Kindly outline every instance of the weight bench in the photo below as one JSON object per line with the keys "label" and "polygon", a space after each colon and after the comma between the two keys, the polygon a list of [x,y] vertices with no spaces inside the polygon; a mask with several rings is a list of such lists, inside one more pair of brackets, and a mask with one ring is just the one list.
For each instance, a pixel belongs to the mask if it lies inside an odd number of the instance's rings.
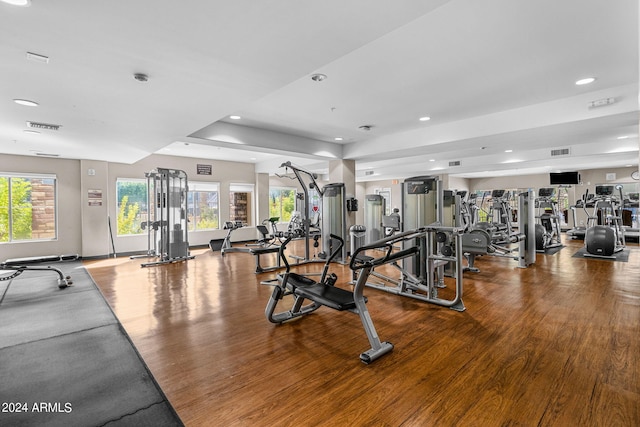
{"label": "weight bench", "polygon": [[44,266],[37,264],[40,264],[77,260],[80,257],[77,255],[51,255],[47,256],[30,257],[10,259],[0,263],[0,270],[6,270],[14,272],[4,277],[0,277],[0,281],[9,280],[15,278],[27,270],[34,271],[51,271],[58,275],[58,287],[62,289],[66,288],[72,284],[71,277],[69,276],[65,276],[61,270],[50,265]]}
{"label": "weight bench", "polygon": [[[393,350],[394,346],[389,342],[382,342],[379,337],[367,308],[367,299],[363,294],[366,282],[371,272],[374,267],[394,262],[410,256],[415,256],[418,252],[418,247],[413,247],[397,252],[393,252],[393,244],[403,239],[409,239],[415,237],[415,230],[382,239],[369,245],[358,248],[352,256],[349,266],[352,271],[359,271],[353,292],[334,286],[337,280],[336,274],[328,274],[329,263],[341,252],[345,240],[331,233],[330,238],[335,239],[338,244],[326,261],[323,268],[320,281],[317,282],[306,276],[291,272],[283,250],[294,235],[289,235],[281,245],[279,255],[286,267],[286,272],[278,276],[278,284],[274,288],[265,310],[265,315],[270,322],[280,324],[295,318],[307,315],[324,306],[340,311],[347,311],[358,314],[370,344],[372,348],[360,354],[360,360],[367,365]],[[294,299],[291,309],[275,313],[278,302],[288,295],[292,295]],[[363,254],[364,250],[386,248],[385,255],[377,259]],[[311,301],[305,306],[305,300]]]}
{"label": "weight bench", "polygon": [[287,284],[296,296],[307,299],[314,302],[334,309],[340,311],[351,310],[356,308],[353,293],[326,283],[318,283],[308,277],[294,273],[290,273]]}
{"label": "weight bench", "polygon": [[274,253],[278,253],[280,249],[279,246],[271,246],[269,247],[255,248],[251,248],[248,252],[254,255],[256,264],[256,268],[255,272],[256,274],[264,272],[272,271],[281,268],[280,257],[277,257],[277,263],[275,266],[267,267],[262,267],[260,261],[261,255],[265,254]]}

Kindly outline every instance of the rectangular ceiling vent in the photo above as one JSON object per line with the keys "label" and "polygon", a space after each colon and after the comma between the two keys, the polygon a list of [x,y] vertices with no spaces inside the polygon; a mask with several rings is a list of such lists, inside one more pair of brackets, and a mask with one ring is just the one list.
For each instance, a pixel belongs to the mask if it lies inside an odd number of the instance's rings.
{"label": "rectangular ceiling vent", "polygon": [[372,170],[367,170],[369,171],[365,171],[365,176],[369,176],[374,174],[374,171]]}
{"label": "rectangular ceiling vent", "polygon": [[450,161],[449,163],[449,167],[458,166],[459,166],[461,165],[461,161]]}
{"label": "rectangular ceiling vent", "polygon": [[49,130],[58,131],[61,126],[61,125],[43,123],[39,122],[27,121],[26,123],[28,128]]}
{"label": "rectangular ceiling vent", "polygon": [[51,157],[58,157],[61,155],[57,154],[49,153],[38,152],[34,154],[38,155],[36,156]]}
{"label": "rectangular ceiling vent", "polygon": [[563,148],[561,149],[557,149],[551,150],[551,155],[552,157],[557,156],[562,156],[569,155],[570,153],[570,149],[568,148]]}

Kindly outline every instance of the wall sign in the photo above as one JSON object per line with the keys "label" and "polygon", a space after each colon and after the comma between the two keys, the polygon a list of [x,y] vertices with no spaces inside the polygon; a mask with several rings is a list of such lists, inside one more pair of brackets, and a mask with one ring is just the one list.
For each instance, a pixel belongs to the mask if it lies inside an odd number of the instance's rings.
{"label": "wall sign", "polygon": [[102,206],[103,199],[102,190],[98,189],[91,189],[89,190],[88,191],[88,206]]}
{"label": "wall sign", "polygon": [[212,165],[202,164],[197,164],[197,174],[200,175],[212,175]]}

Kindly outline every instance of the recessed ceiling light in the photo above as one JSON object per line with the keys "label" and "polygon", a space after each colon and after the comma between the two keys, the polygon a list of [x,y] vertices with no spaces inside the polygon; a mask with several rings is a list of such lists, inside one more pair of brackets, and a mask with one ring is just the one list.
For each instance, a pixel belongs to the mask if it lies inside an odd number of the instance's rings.
{"label": "recessed ceiling light", "polygon": [[514,151],[510,149],[509,149],[504,151],[506,152],[504,153],[510,153]]}
{"label": "recessed ceiling light", "polygon": [[584,78],[576,81],[575,84],[578,85],[584,85],[592,83],[597,79],[594,77],[587,77],[589,78]]}
{"label": "recessed ceiling light", "polygon": [[240,120],[241,118],[241,116],[236,115],[233,115],[229,116],[230,119],[235,120]]}
{"label": "recessed ceiling light", "polygon": [[26,52],[26,57],[27,59],[32,61],[37,62],[48,64],[49,60],[49,57],[39,54],[31,52]]}
{"label": "recessed ceiling light", "polygon": [[324,81],[327,77],[325,74],[321,74],[319,73],[317,74],[313,74],[311,77],[312,80],[316,82],[320,82]]}
{"label": "recessed ceiling light", "polygon": [[21,105],[28,106],[38,106],[39,104],[37,102],[29,100],[23,99],[13,99],[14,102]]}
{"label": "recessed ceiling light", "polygon": [[616,138],[619,140],[627,139],[630,137],[627,135],[623,136],[620,136]]}
{"label": "recessed ceiling light", "polygon": [[422,116],[424,117],[420,117],[419,120],[422,121],[429,121],[431,118],[428,116]]}
{"label": "recessed ceiling light", "polygon": [[18,6],[30,6],[31,1],[29,0],[0,0],[1,1],[8,4]]}
{"label": "recessed ceiling light", "polygon": [[135,73],[133,76],[135,80],[139,81],[140,82],[146,82],[149,80],[149,76],[147,74],[141,73]]}
{"label": "recessed ceiling light", "polygon": [[40,134],[40,132],[39,131],[26,129],[27,130],[23,130],[23,132],[27,133],[36,134]]}
{"label": "recessed ceiling light", "polygon": [[343,137],[335,137],[334,140],[337,141],[343,141]]}
{"label": "recessed ceiling light", "polygon": [[329,152],[325,151],[318,151],[320,152],[316,152],[312,154],[323,157],[336,158],[336,156]]}
{"label": "recessed ceiling light", "polygon": [[429,159],[429,162],[435,162],[435,159]]}

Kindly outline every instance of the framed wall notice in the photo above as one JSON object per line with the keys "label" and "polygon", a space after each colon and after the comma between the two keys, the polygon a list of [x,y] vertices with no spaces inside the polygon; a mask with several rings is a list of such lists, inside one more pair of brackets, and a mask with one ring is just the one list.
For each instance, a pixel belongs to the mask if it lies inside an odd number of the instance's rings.
{"label": "framed wall notice", "polygon": [[91,189],[89,190],[88,191],[88,206],[102,206],[103,202],[103,197],[102,190]]}

